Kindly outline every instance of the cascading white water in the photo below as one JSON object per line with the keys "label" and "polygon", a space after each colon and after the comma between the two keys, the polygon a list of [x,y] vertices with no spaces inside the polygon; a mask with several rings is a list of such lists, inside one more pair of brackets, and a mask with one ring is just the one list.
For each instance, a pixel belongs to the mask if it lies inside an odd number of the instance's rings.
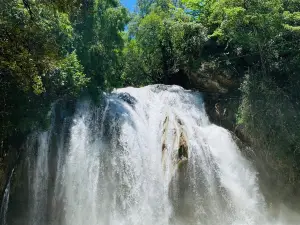
{"label": "cascading white water", "polygon": [[34,172],[32,178],[30,182],[32,185],[32,192],[30,193],[31,197],[32,204],[30,214],[30,224],[35,225],[39,225],[43,223],[43,219],[46,215],[48,198],[47,199],[48,187],[49,172],[48,165],[48,158],[49,144],[51,136],[51,132],[47,131],[42,133],[38,135],[37,140],[38,149],[36,161],[35,161],[33,170]]}
{"label": "cascading white water", "polygon": [[188,91],[176,86],[155,85],[142,88],[129,88],[119,89],[106,96],[103,107],[95,108],[86,102],[78,104],[77,110],[69,129],[64,125],[55,132],[53,127],[48,131],[40,134],[29,150],[36,149],[33,145],[37,145],[36,156],[29,166],[29,173],[33,176],[30,182],[28,214],[16,220],[17,212],[11,220],[10,225],[154,225],[265,225],[282,223],[269,220],[266,205],[258,187],[256,173],[250,164],[241,154],[228,131],[210,123],[205,112],[201,95]]}
{"label": "cascading white water", "polygon": [[3,225],[7,225],[7,221],[6,220],[8,207],[10,194],[11,180],[14,173],[14,169],[13,168],[9,177],[8,182],[4,191],[4,195],[2,201],[0,211],[0,224]]}

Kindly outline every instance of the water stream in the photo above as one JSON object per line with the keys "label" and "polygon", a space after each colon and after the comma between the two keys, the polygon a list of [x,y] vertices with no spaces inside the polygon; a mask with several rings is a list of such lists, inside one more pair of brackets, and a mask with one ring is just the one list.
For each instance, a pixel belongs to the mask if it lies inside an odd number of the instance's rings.
{"label": "water stream", "polygon": [[6,222],[7,217],[7,213],[9,201],[10,193],[11,184],[11,180],[13,176],[14,172],[14,170],[13,168],[9,177],[8,182],[4,191],[4,193],[1,204],[0,213],[0,224],[3,225],[7,225],[7,220]]}

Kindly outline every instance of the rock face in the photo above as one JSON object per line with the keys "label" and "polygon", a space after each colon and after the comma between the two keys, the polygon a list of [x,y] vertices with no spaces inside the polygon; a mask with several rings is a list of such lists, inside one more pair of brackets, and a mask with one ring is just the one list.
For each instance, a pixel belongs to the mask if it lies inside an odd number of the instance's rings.
{"label": "rock face", "polygon": [[162,152],[164,153],[167,149],[166,142],[165,144],[166,140],[166,134],[168,126],[169,118],[168,116],[167,116],[164,121],[163,125],[163,129],[162,134],[163,134],[162,139]]}
{"label": "rock face", "polygon": [[183,133],[181,133],[180,138],[178,153],[178,168],[180,168],[186,164],[188,160],[188,144],[186,138]]}
{"label": "rock face", "polygon": [[231,92],[231,90],[237,89],[238,88],[240,84],[240,80],[229,73],[225,73],[227,71],[218,69],[213,63],[203,62],[202,64],[197,71],[194,71],[190,72],[188,76],[190,81],[190,87],[188,88],[193,88],[203,92],[215,93],[224,94]]}
{"label": "rock face", "polygon": [[188,158],[188,145],[186,139],[186,138],[183,133],[183,131],[180,136],[179,146],[178,153],[178,160],[180,161],[189,159]]}
{"label": "rock face", "polygon": [[[166,151],[174,151],[174,155],[173,162],[176,167],[177,164],[179,168],[184,162],[187,162],[188,158],[188,143],[185,133],[184,135],[183,122],[178,119],[176,119],[176,125],[177,129],[172,130],[173,137],[172,138],[175,145],[172,147],[175,149],[168,149],[168,147],[166,143],[167,135],[169,127],[168,125],[169,121],[169,117],[166,117],[163,124],[162,148],[163,156],[166,154]],[[179,141],[178,139],[179,136]],[[175,143],[178,142],[177,144]]]}
{"label": "rock face", "polygon": [[243,128],[240,124],[239,126],[237,121],[236,116],[237,115],[240,102],[240,93],[236,92],[232,92],[227,94],[213,93],[204,93],[205,108],[210,120],[214,123],[227,129],[232,132],[239,137],[239,139],[248,143],[248,140],[243,131]]}

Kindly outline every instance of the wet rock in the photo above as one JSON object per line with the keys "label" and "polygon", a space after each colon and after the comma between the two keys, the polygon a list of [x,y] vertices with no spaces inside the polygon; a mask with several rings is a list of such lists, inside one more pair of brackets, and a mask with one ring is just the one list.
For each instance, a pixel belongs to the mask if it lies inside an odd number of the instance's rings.
{"label": "wet rock", "polygon": [[178,169],[181,169],[186,168],[186,167],[188,160],[187,158],[185,158],[181,159],[178,163]]}
{"label": "wet rock", "polygon": [[[174,165],[177,165],[179,169],[179,167],[181,167],[186,164],[186,163],[188,159],[188,146],[187,139],[184,133],[183,128],[183,122],[178,118],[177,117],[175,121],[178,123],[179,127],[179,131],[178,129],[174,129],[172,132],[173,137],[175,142],[176,138],[179,136],[177,136],[180,132],[178,147],[179,148],[175,147],[174,151],[178,151],[174,154],[175,158],[173,158],[174,162]],[[164,158],[164,154],[167,150],[166,139],[166,135],[168,131],[168,129],[169,117],[167,116],[164,121],[163,123],[162,142],[162,148],[163,156]]]}
{"label": "wet rock", "polygon": [[178,160],[180,161],[189,159],[188,158],[188,145],[186,139],[186,138],[183,133],[181,133],[180,138],[179,144],[178,155]]}
{"label": "wet rock", "polygon": [[162,146],[162,151],[164,152],[167,148],[165,141],[166,139],[166,133],[168,125],[169,119],[169,118],[167,115],[163,123],[163,128],[162,135],[163,133],[162,139],[162,143],[163,141]]}
{"label": "wet rock", "polygon": [[127,93],[119,93],[117,96],[118,98],[126,102],[130,105],[133,106],[135,105],[137,101],[134,97]]}
{"label": "wet rock", "polygon": [[224,94],[230,92],[230,90],[238,88],[240,84],[240,80],[229,71],[220,68],[213,62],[202,62],[201,66],[195,71],[191,71],[189,74],[190,86],[192,86],[188,88],[194,88],[200,91],[204,92],[217,93]]}
{"label": "wet rock", "polygon": [[177,123],[182,126],[183,124],[183,123],[178,117],[177,119]]}
{"label": "wet rock", "polygon": [[164,152],[166,149],[167,148],[165,143],[163,143],[162,146],[162,151]]}

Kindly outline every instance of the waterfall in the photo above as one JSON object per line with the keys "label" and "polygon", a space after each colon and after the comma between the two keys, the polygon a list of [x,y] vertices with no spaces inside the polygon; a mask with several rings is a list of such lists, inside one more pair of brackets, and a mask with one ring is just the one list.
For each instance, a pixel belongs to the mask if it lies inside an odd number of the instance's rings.
{"label": "waterfall", "polygon": [[7,225],[7,221],[6,220],[8,207],[10,194],[11,180],[13,176],[14,172],[14,168],[13,168],[9,177],[8,180],[7,186],[5,188],[3,198],[1,203],[0,214],[0,224],[3,225]]}
{"label": "waterfall", "polygon": [[[22,214],[17,210],[9,214],[7,225],[154,225],[260,225],[283,224],[269,218],[267,206],[258,184],[256,171],[249,161],[244,158],[228,131],[210,123],[205,111],[201,94],[185,90],[177,86],[152,85],[142,88],[130,88],[118,89],[105,96],[101,106],[97,107],[87,101],[78,102],[73,118],[64,118],[59,124],[53,122],[50,129],[32,136],[27,146],[28,152],[28,194],[28,200]],[[18,205],[23,199],[14,199],[13,204]],[[1,205],[6,208],[7,202]]]}

